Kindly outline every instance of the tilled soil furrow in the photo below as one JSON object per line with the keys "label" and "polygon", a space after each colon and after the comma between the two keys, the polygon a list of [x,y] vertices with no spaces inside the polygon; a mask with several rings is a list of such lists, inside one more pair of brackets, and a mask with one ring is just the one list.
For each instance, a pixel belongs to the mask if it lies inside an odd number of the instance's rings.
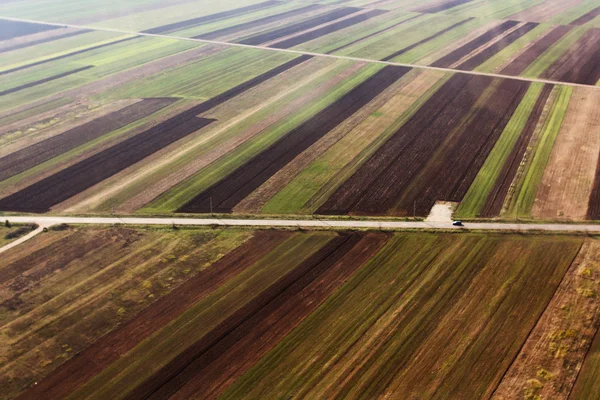
{"label": "tilled soil furrow", "polygon": [[276,43],[269,46],[269,47],[283,49],[287,49],[323,36],[357,24],[386,13],[386,10],[372,10],[367,12],[323,27]]}
{"label": "tilled soil furrow", "polygon": [[532,111],[529,116],[524,128],[520,135],[504,165],[492,189],[488,195],[486,202],[481,211],[479,216],[486,217],[491,217],[499,215],[511,185],[513,181],[526,150],[548,98],[554,87],[553,85],[545,85],[536,102]]}
{"label": "tilled soil furrow", "polygon": [[209,294],[225,282],[267,254],[292,234],[287,232],[262,231],[257,233],[246,243],[226,255],[207,269],[195,276],[142,312],[137,317],[121,327],[105,336],[81,353],[53,372],[43,380],[21,395],[19,399],[63,398],[75,390],[124,354],[145,338],[160,329],[185,310]]}
{"label": "tilled soil furrow", "polygon": [[332,194],[316,212],[320,214],[347,214],[364,195],[379,181],[379,177],[406,151],[421,134],[421,132],[428,128],[453,101],[469,82],[471,78],[467,75],[457,74],[448,80],[426,103],[422,105],[418,112],[395,133],[347,180]]}
{"label": "tilled soil furrow", "polygon": [[461,59],[476,49],[510,29],[517,25],[519,21],[507,21],[490,30],[471,41],[431,64],[434,67],[447,68]]}
{"label": "tilled soil furrow", "polygon": [[158,98],[154,99],[146,99],[104,116],[98,118],[58,135],[0,158],[0,181],[7,179],[59,155],[67,152],[83,144],[93,140],[105,134],[121,128],[149,115],[171,104],[177,100],[173,98]]}
{"label": "tilled soil furrow", "polygon": [[186,369],[206,354],[210,349],[256,316],[260,311],[292,288],[312,273],[320,264],[336,254],[340,248],[352,239],[352,235],[339,235],[330,241],[323,247],[305,260],[299,265],[231,315],[221,323],[181,353],[176,356],[172,361],[165,365],[143,383],[125,395],[125,399],[135,399],[153,397],[162,398],[169,393],[169,387],[165,387],[166,393],[161,396],[161,389],[173,379],[180,375],[184,378]]}
{"label": "tilled soil furrow", "polygon": [[519,75],[533,62],[551,46],[559,40],[573,28],[570,26],[558,26],[552,30],[546,35],[539,40],[531,47],[505,67],[499,72],[502,74],[517,76]]}
{"label": "tilled soil furrow", "polygon": [[182,399],[193,398],[217,398],[235,379],[240,376],[309,315],[342,284],[365,262],[387,242],[388,236],[383,234],[372,234],[365,237],[354,235],[308,274],[271,302],[258,313],[220,341],[173,380],[152,397],[159,398],[167,395]]}
{"label": "tilled soil furrow", "polygon": [[409,68],[388,66],[384,68],[357,86],[341,98],[284,136],[272,145],[237,169],[232,173],[197,196],[178,210],[180,212],[211,212],[231,212],[232,208],[261,185],[298,155],[365,105],[408,72]]}

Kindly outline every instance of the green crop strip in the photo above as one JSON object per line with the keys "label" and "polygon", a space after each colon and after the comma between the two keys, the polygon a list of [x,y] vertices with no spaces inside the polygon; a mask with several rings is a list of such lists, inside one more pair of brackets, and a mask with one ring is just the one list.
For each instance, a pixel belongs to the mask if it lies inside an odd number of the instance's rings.
{"label": "green crop strip", "polygon": [[527,165],[523,180],[517,185],[517,189],[510,205],[509,212],[509,217],[524,216],[530,216],[539,185],[550,157],[555,140],[560,130],[568,105],[571,96],[573,92],[573,87],[558,87],[558,95],[551,112],[544,124],[539,141],[532,159]]}
{"label": "green crop strip", "polygon": [[496,182],[501,171],[508,157],[520,135],[531,113],[543,86],[541,83],[535,83],[531,85],[496,144],[495,145],[456,211],[456,216],[462,218],[472,218],[477,216],[486,202],[488,195]]}
{"label": "green crop strip", "polygon": [[383,67],[379,65],[368,65],[336,87],[319,100],[314,102],[295,116],[279,124],[273,129],[256,137],[240,146],[235,150],[199,172],[150,204],[146,210],[175,210],[193,198],[196,194],[201,192],[241,166],[247,161],[258,154],[279,139],[289,131],[337,100],[357,85]]}
{"label": "green crop strip", "polygon": [[120,399],[187,348],[208,333],[222,321],[252,299],[258,296],[299,265],[306,258],[326,245],[336,234],[326,232],[317,232],[308,234],[296,234],[284,242],[262,259],[237,275],[187,310],[174,320],[140,343],[134,348],[68,397],[70,399],[86,397],[92,399]]}

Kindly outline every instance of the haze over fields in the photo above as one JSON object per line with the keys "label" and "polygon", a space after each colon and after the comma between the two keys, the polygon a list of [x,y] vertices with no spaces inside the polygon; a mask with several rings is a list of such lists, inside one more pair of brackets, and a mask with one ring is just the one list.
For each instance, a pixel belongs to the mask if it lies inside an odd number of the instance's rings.
{"label": "haze over fields", "polygon": [[4,0],[0,6],[0,215],[0,304],[0,399],[78,399],[199,398],[600,399],[600,248],[595,235],[534,234],[487,232],[277,229],[122,226],[15,225],[9,221],[16,216],[79,216],[230,218],[422,220],[443,203],[466,225],[475,220],[596,224],[600,219],[600,0]]}

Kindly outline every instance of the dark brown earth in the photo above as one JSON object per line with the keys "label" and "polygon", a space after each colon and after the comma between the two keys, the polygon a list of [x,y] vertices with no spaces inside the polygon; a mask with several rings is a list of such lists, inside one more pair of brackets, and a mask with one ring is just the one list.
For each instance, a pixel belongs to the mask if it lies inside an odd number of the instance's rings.
{"label": "dark brown earth", "polygon": [[548,98],[554,87],[553,85],[545,85],[537,100],[524,128],[505,163],[492,189],[489,194],[485,204],[480,213],[480,217],[490,217],[499,216],[507,194],[513,181],[526,150]]}
{"label": "dark brown earth", "polygon": [[357,86],[341,98],[284,136],[272,145],[214,185],[204,191],[180,208],[178,212],[200,213],[217,212],[231,212],[233,207],[265,182],[279,170],[318,140],[353,114],[387,88],[407,73],[411,69],[403,67],[387,66]]}

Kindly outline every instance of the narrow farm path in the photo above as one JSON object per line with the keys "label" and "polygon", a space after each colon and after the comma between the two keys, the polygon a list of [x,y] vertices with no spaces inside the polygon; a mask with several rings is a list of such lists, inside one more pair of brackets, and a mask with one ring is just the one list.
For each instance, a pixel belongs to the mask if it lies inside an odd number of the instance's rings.
{"label": "narrow farm path", "polygon": [[24,19],[0,16],[0,19],[11,21],[25,22],[72,28],[100,31],[142,36],[156,37],[176,40],[189,41],[235,47],[242,47],[260,49],[270,51],[331,58],[389,65],[450,72],[510,79],[524,81],[557,84],[576,87],[595,88],[600,89],[600,86],[593,86],[581,84],[557,81],[548,79],[530,78],[506,75],[495,73],[489,73],[474,71],[466,71],[450,68],[428,66],[377,60],[362,58],[319,53],[309,52],[297,50],[275,48],[257,45],[250,45],[213,40],[190,38],[177,36],[156,34],[117,29],[92,26],[55,23],[37,20]]}
{"label": "narrow farm path", "polygon": [[114,224],[127,225],[205,226],[269,228],[273,227],[282,228],[321,228],[344,229],[385,229],[402,230],[406,229],[449,230],[468,229],[466,230],[538,232],[593,233],[600,233],[600,224],[578,224],[536,223],[526,224],[493,222],[471,223],[466,223],[461,227],[453,226],[451,222],[402,221],[368,220],[338,220],[316,219],[297,220],[275,219],[230,219],[208,218],[165,218],[143,217],[81,217],[28,215],[30,216],[2,216],[13,223],[37,223],[41,229],[59,224],[94,225],[110,225]]}
{"label": "narrow farm path", "polygon": [[26,235],[2,247],[0,247],[0,254],[9,250],[12,248],[17,246],[27,241],[43,231],[44,228],[48,226],[40,224],[39,224],[38,228],[37,228]]}

